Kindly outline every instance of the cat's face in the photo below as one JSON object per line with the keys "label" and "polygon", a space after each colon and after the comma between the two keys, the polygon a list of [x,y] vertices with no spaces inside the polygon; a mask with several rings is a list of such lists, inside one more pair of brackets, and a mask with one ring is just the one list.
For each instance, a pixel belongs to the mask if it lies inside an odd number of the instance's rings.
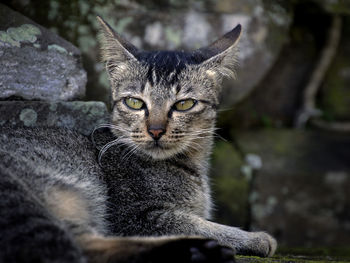
{"label": "cat's face", "polygon": [[120,138],[119,142],[130,147],[130,151],[137,151],[157,159],[163,159],[175,156],[180,153],[189,153],[207,151],[211,143],[213,134],[221,79],[224,74],[229,75],[233,73],[232,68],[234,61],[233,46],[237,40],[240,32],[235,32],[235,37],[228,43],[228,37],[224,38],[224,50],[219,49],[217,41],[212,45],[210,50],[201,49],[190,53],[170,51],[142,52],[138,50],[119,36],[106,24],[101,20],[103,27],[103,38],[102,47],[104,51],[104,57],[111,82],[113,106],[112,120],[114,127],[112,131]]}

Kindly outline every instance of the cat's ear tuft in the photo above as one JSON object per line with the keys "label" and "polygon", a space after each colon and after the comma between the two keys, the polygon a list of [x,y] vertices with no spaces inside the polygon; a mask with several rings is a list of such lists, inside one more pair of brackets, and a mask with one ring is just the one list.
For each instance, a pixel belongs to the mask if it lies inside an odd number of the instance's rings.
{"label": "cat's ear tuft", "polygon": [[116,63],[125,62],[129,60],[136,60],[135,55],[138,51],[136,47],[130,43],[113,30],[112,27],[99,16],[97,16],[97,20],[99,21],[100,25],[100,33],[99,38],[102,51],[102,58],[105,63],[111,62]]}
{"label": "cat's ear tuft", "polygon": [[241,35],[242,28],[239,23],[235,28],[208,46],[194,51],[194,56],[201,58],[202,61],[200,65],[206,68],[206,72],[210,77],[219,78],[226,76],[231,77],[235,77],[235,71],[234,69],[237,63],[237,44]]}

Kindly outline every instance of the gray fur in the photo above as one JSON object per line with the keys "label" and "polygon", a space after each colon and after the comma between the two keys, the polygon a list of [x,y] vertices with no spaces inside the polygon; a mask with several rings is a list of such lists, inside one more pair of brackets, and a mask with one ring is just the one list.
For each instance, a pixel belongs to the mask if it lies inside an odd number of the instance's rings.
{"label": "gray fur", "polygon": [[[261,232],[249,233],[236,228],[217,224],[209,221],[211,214],[211,198],[207,171],[215,130],[215,120],[221,81],[224,76],[233,74],[233,65],[235,61],[235,48],[240,32],[239,26],[210,46],[190,53],[165,51],[155,52],[142,52],[115,33],[103,20],[99,19],[102,27],[101,33],[103,56],[110,79],[112,92],[113,108],[111,123],[100,126],[109,128],[110,132],[96,129],[93,134],[93,141],[101,152],[97,153],[92,143],[86,138],[74,132],[61,129],[20,128],[16,130],[5,126],[0,133],[0,241],[0,261],[13,262],[42,262],[99,262],[131,260],[142,262],[144,251],[148,251],[153,259],[160,255],[156,248],[160,247],[165,251],[179,240],[184,244],[190,239],[190,246],[199,246],[198,240],[189,238],[182,239],[181,236],[200,236],[215,239],[222,245],[232,247],[237,253],[264,256],[272,255],[276,248],[276,241],[269,235]],[[129,108],[124,101],[128,96],[144,101],[144,107],[138,110]],[[192,99],[196,102],[190,110],[178,111],[174,104],[185,99]],[[165,133],[156,140],[150,136],[150,127],[161,127]],[[145,236],[149,238],[117,238],[111,236]],[[178,261],[189,262],[180,257],[182,253],[176,253],[172,256]],[[221,249],[216,249],[217,258],[221,257]],[[167,236],[162,238],[152,238],[147,236]],[[34,238],[32,233],[42,233]],[[56,245],[51,247],[49,241]]]}

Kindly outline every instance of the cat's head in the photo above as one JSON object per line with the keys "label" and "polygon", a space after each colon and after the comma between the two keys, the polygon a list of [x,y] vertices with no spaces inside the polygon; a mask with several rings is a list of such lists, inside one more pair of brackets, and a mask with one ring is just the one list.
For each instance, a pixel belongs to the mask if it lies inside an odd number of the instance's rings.
{"label": "cat's head", "polygon": [[221,80],[225,76],[234,77],[234,68],[236,61],[236,47],[241,31],[241,26],[239,25],[209,46],[191,52],[175,51],[157,51],[147,52],[139,50],[115,32],[108,24],[98,17],[101,24],[101,42],[103,59],[110,79],[113,104],[112,121],[115,127],[111,130],[119,137],[121,142],[129,147],[157,159],[165,159],[181,153],[191,153],[201,151],[208,151],[207,146],[211,144],[219,98]]}

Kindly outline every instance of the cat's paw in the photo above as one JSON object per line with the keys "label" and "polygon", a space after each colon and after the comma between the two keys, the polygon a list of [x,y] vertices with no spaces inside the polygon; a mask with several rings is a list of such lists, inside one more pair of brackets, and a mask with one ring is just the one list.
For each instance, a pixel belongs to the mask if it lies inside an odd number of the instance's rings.
{"label": "cat's paw", "polygon": [[270,235],[264,232],[251,232],[251,237],[248,248],[243,254],[260,256],[261,257],[268,257],[274,255],[275,252],[277,248],[277,241]]}
{"label": "cat's paw", "polygon": [[234,251],[230,248],[219,245],[217,241],[199,238],[180,238],[180,239],[171,241],[153,249],[143,257],[143,262],[147,262],[158,263],[162,262],[173,263],[177,262],[186,263],[234,263]]}

